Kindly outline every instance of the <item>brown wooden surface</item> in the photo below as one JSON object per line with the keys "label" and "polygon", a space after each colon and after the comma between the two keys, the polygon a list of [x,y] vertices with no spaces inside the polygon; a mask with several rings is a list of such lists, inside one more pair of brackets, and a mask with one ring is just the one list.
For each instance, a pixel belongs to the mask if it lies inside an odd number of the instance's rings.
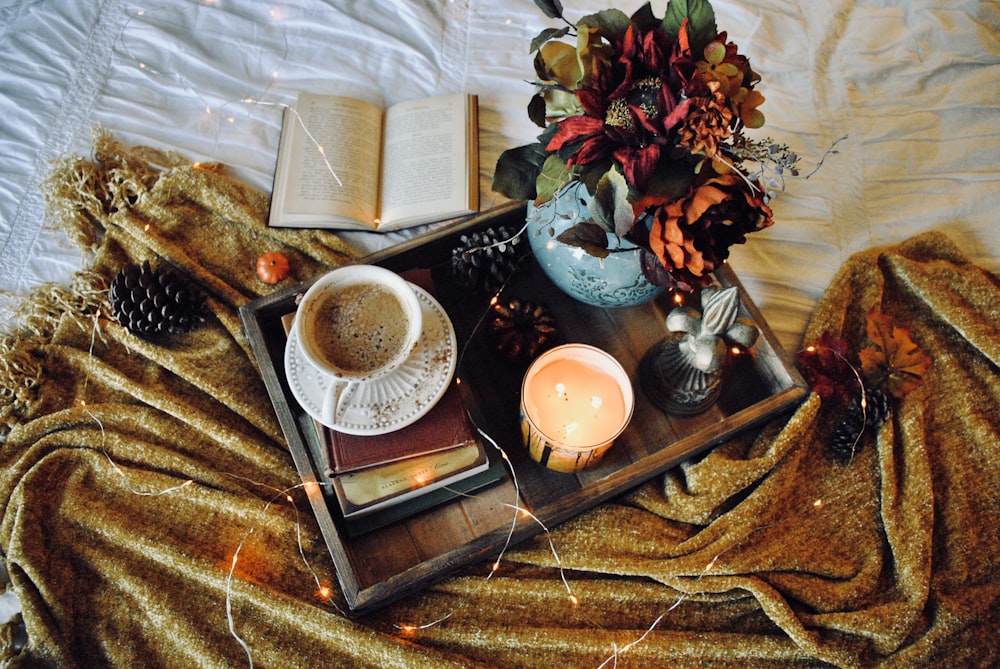
{"label": "brown wooden surface", "polygon": [[[547,305],[556,317],[564,340],[594,344],[613,354],[629,372],[636,390],[636,408],[629,427],[597,466],[575,475],[553,472],[530,460],[519,439],[518,414],[520,383],[525,367],[513,365],[493,352],[484,331],[475,329],[488,306],[485,297],[460,289],[451,278],[450,257],[461,233],[502,224],[519,230],[524,218],[524,205],[510,204],[448,229],[364,259],[400,272],[424,267],[432,270],[439,300],[453,321],[461,353],[457,370],[472,419],[507,454],[514,474],[494,486],[359,537],[347,536],[335,501],[318,485],[305,488],[335,564],[343,592],[352,611],[361,614],[420,588],[478,560],[495,560],[515,522],[514,541],[521,541],[541,531],[537,522],[516,515],[515,475],[522,503],[549,527],[624,492],[733,435],[797,404],[807,393],[806,385],[740,285],[744,313],[761,328],[761,336],[750,355],[739,356],[729,368],[719,401],[700,415],[680,418],[664,415],[646,399],[635,373],[643,353],[666,334],[664,319],[674,304],[667,295],[641,307],[599,310],[566,297],[529,260],[505,289],[504,295]],[[305,483],[319,482],[318,445],[310,420],[292,396],[283,372],[285,337],[280,318],[294,309],[295,300],[309,285],[294,285],[242,307],[240,315],[300,475]],[[716,276],[722,287],[741,284],[726,266]]]}

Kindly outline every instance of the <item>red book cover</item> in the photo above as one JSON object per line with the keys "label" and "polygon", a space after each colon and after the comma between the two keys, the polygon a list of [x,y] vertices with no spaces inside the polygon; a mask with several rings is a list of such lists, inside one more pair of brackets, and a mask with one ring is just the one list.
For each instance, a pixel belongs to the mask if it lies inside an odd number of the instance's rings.
{"label": "red book cover", "polygon": [[330,467],[328,474],[339,474],[439,452],[473,443],[476,439],[461,400],[461,394],[457,384],[453,382],[438,403],[424,416],[411,425],[383,435],[366,436],[348,435],[318,424],[320,439]]}

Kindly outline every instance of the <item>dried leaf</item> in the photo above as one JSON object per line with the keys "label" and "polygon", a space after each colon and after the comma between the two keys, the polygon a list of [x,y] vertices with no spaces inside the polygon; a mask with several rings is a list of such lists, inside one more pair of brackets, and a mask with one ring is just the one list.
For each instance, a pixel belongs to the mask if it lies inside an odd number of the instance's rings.
{"label": "dried leaf", "polygon": [[797,360],[812,390],[825,400],[839,395],[846,400],[851,397],[859,386],[859,379],[848,359],[849,348],[846,341],[833,337],[829,331],[824,331],[819,340],[798,354]]}
{"label": "dried leaf", "polygon": [[921,384],[923,376],[931,365],[931,359],[912,340],[908,329],[895,326],[892,317],[873,310],[868,313],[867,332],[871,345],[859,352],[863,372],[867,378],[884,382],[887,391],[895,397],[900,398]]}
{"label": "dried leaf", "polygon": [[635,224],[635,214],[631,204],[628,200],[629,187],[623,175],[616,169],[609,169],[598,183],[597,190],[590,204],[589,209],[594,221],[606,230],[615,234],[619,237],[625,237]]}
{"label": "dried leaf", "polygon": [[546,114],[547,112],[547,103],[544,97],[538,93],[532,96],[527,108],[529,119],[538,126],[543,128],[547,126]]}
{"label": "dried leaf", "polygon": [[548,28],[544,29],[537,35],[533,39],[530,44],[530,53],[533,53],[539,49],[542,45],[551,40],[560,38],[568,34],[569,29],[567,26],[562,28]]}
{"label": "dried leaf", "polygon": [[560,0],[535,0],[535,4],[539,7],[546,16],[550,18],[561,18],[563,14],[563,8]]}
{"label": "dried leaf", "polygon": [[592,256],[605,259],[609,254],[608,245],[608,235],[602,227],[592,222],[581,222],[567,229],[557,236],[557,240],[568,245],[578,247],[582,249]]}
{"label": "dried leaf", "polygon": [[565,162],[558,154],[550,154],[545,160],[536,179],[535,188],[537,201],[549,201],[559,190],[571,180],[572,174]]}

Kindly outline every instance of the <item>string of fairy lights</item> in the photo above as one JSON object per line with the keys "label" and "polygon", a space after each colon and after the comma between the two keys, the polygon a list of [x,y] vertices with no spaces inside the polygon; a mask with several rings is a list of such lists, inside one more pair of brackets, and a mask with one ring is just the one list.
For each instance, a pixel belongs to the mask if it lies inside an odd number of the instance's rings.
{"label": "string of fairy lights", "polygon": [[[403,634],[409,635],[441,625],[459,613],[500,569],[513,541],[518,523],[527,520],[537,524],[546,539],[569,603],[577,608],[582,602],[574,592],[566,573],[567,568],[557,548],[550,528],[522,503],[520,481],[507,453],[490,435],[474,424],[477,433],[497,451],[506,464],[513,486],[513,500],[501,505],[512,513],[505,540],[477,586],[445,613],[427,621],[393,622],[393,628]],[[277,504],[289,504],[294,510],[296,541],[300,557],[316,585],[316,597],[340,614],[346,613],[334,600],[333,588],[322,579],[307,557],[302,534],[302,520],[292,492],[326,484],[316,481],[306,481],[281,489],[230,472],[229,477],[273,492],[259,511],[261,519]],[[142,496],[158,496],[180,494],[197,484],[194,479],[187,479],[178,484],[158,489],[146,489],[135,486],[124,469],[112,457],[106,447],[108,437],[103,420],[87,406],[86,397],[90,372],[88,368],[79,405],[80,410],[98,425],[101,436],[101,451],[128,492]],[[238,622],[233,611],[233,587],[241,554],[259,526],[253,522],[248,528],[233,551],[225,581],[225,614],[230,634],[244,651],[251,669],[254,665],[252,648],[238,631]],[[147,75],[169,77],[176,80],[203,103],[206,114],[213,114],[213,107],[180,73],[157,70],[135,55],[126,43],[124,32],[134,21],[145,15],[145,10],[139,10],[126,19],[119,42],[125,56]],[[634,640],[620,646],[617,641],[612,642],[611,653],[597,668],[616,666],[620,657],[647,640],[666,618],[690,597],[682,591]],[[321,144],[315,139],[292,106],[264,100],[260,96],[240,98],[223,103],[221,109],[232,102],[291,111],[304,129],[336,182],[342,185]],[[694,579],[700,580],[715,570],[725,550],[713,556]],[[94,314],[90,350],[92,356],[100,328],[101,313]],[[488,314],[488,309],[478,321],[465,344],[479,331]],[[273,21],[281,21],[281,15],[278,10],[269,10]],[[490,302],[491,308],[505,287],[501,285]],[[817,499],[811,504],[818,510],[826,504],[823,499]],[[280,65],[272,71],[272,83],[279,77]],[[232,124],[236,118],[227,115],[224,122]],[[456,492],[460,496],[475,497],[474,493]],[[285,51],[279,60],[283,62],[287,55],[287,41]],[[851,366],[860,381],[860,374]],[[765,528],[757,527],[750,534]]]}

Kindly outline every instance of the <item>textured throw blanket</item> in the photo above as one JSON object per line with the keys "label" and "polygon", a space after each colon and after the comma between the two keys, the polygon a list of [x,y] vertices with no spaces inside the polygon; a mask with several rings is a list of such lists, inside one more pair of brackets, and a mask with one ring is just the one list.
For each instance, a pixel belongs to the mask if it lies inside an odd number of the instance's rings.
{"label": "textured throw blanket", "polygon": [[[71,159],[56,167],[47,192],[54,213],[95,256],[92,266],[71,289],[52,288],[25,308],[20,329],[3,340],[0,386],[4,441],[0,450],[0,550],[23,609],[24,641],[11,624],[4,630],[3,667],[766,667],[986,667],[1000,654],[1000,300],[998,278],[968,263],[943,234],[926,234],[894,248],[873,249],[848,260],[816,311],[804,342],[817,342],[825,331],[857,350],[866,338],[866,316],[872,307],[891,317],[933,361],[920,385],[895,404],[890,417],[844,461],[826,455],[839,409],[814,393],[793,413],[742,439],[736,439],[507,553],[494,573],[485,562],[358,621],[343,615],[334,572],[237,319],[236,307],[271,289],[255,277],[255,258],[276,249],[292,258],[293,280],[307,278],[352,256],[331,234],[265,228],[266,197],[229,180],[217,166],[188,166],[173,157],[128,152],[102,136],[93,160]],[[212,315],[194,332],[145,342],[109,318],[106,287],[126,261],[170,263],[203,287]]]}

